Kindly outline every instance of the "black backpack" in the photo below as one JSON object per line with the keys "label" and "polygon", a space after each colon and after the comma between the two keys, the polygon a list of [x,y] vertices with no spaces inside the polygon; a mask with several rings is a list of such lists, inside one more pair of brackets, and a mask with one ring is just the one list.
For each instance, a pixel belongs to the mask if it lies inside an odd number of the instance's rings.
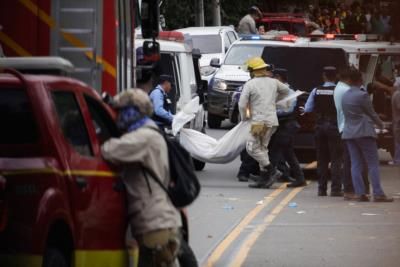
{"label": "black backpack", "polygon": [[175,207],[180,208],[187,206],[193,202],[197,197],[199,195],[201,186],[195,173],[191,156],[179,143],[175,138],[166,136],[164,133],[160,132],[164,139],[167,145],[169,162],[170,174],[171,179],[169,185],[165,186],[152,170],[146,169],[151,176],[167,193]]}

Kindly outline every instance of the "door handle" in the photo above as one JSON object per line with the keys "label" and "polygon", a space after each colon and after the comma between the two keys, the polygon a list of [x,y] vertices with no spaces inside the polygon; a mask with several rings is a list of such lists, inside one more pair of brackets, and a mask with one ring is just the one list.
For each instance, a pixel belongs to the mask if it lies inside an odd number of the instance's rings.
{"label": "door handle", "polygon": [[88,183],[86,178],[80,177],[76,177],[75,181],[76,181],[77,186],[81,189],[82,189],[86,188]]}

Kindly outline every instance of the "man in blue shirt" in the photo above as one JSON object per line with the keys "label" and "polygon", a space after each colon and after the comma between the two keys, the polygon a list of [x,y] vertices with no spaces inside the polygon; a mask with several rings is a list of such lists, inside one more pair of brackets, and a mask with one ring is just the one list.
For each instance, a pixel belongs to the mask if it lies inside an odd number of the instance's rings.
{"label": "man in blue shirt", "polygon": [[159,82],[157,86],[151,91],[150,96],[153,105],[154,111],[152,118],[161,129],[164,130],[164,128],[172,125],[173,118],[173,114],[171,112],[171,105],[172,103],[168,95],[168,94],[172,89],[173,81],[173,77],[169,75],[160,75]]}
{"label": "man in blue shirt", "polygon": [[324,83],[323,85],[313,89],[307,100],[304,112],[313,112],[316,114],[315,137],[318,164],[317,167],[319,182],[318,196],[327,196],[327,182],[329,174],[329,163],[331,163],[331,178],[332,182],[330,196],[343,196],[342,189],[342,154],[341,139],[337,124],[337,117],[333,94],[336,84],[336,68],[329,66],[323,68],[323,77]]}

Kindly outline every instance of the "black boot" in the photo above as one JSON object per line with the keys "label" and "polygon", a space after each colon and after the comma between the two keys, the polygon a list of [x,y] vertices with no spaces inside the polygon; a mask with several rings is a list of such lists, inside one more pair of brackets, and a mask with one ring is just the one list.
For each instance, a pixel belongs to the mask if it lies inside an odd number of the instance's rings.
{"label": "black boot", "polygon": [[[281,177],[281,172],[279,171],[274,167],[271,164],[261,169],[260,174],[259,178],[254,182],[256,183],[249,184],[250,189],[251,188],[268,188],[273,185],[272,184],[276,182],[277,178]],[[250,176],[251,179],[256,179],[256,176]]]}

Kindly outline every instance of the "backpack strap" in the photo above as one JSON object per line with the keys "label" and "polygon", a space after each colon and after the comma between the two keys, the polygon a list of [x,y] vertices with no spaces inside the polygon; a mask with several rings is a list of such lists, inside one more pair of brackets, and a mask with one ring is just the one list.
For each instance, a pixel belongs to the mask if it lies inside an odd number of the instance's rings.
{"label": "backpack strap", "polygon": [[142,171],[145,177],[149,190],[150,194],[152,194],[152,191],[149,182],[148,177],[146,173],[150,174],[150,177],[165,191],[170,199],[171,199],[171,197],[167,187],[164,185],[158,176],[156,176],[154,172],[150,170],[150,169],[143,166],[142,167]]}

